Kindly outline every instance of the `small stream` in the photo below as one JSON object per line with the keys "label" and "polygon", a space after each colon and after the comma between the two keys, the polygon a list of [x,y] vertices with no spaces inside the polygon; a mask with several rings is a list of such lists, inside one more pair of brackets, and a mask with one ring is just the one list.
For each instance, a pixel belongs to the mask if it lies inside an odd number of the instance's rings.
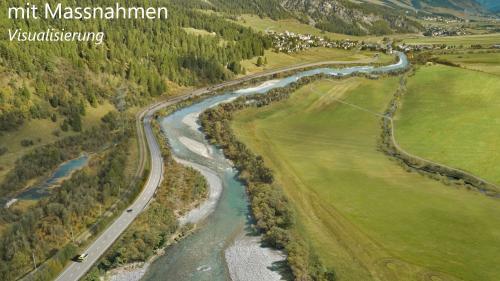
{"label": "small stream", "polygon": [[19,200],[37,200],[45,197],[51,195],[51,188],[58,184],[62,180],[71,175],[75,171],[80,169],[87,165],[89,157],[87,154],[83,154],[77,158],[65,162],[58,167],[49,178],[42,183],[38,185],[29,188],[22,192],[14,198],[8,199],[8,202],[5,203],[5,207],[7,208],[14,203]]}
{"label": "small stream", "polygon": [[[236,251],[231,250],[231,255],[225,254],[226,249],[235,243],[244,239],[257,243],[254,236],[246,232],[251,218],[248,199],[243,185],[236,180],[237,173],[220,150],[206,141],[204,134],[199,130],[198,117],[200,113],[223,102],[227,102],[244,95],[249,95],[258,93],[263,94],[274,88],[284,87],[304,77],[322,73],[329,75],[343,76],[358,72],[372,73],[377,72],[389,72],[406,68],[408,64],[405,54],[398,54],[400,58],[399,62],[390,66],[376,67],[366,66],[345,68],[341,69],[322,68],[301,72],[286,78],[268,81],[257,87],[240,90],[209,98],[180,110],[162,119],[161,124],[163,131],[168,139],[175,157],[202,166],[218,176],[222,183],[223,189],[218,203],[211,214],[203,220],[198,231],[180,242],[168,248],[165,255],[153,262],[142,280],[153,281],[161,280],[184,281],[204,281],[231,280],[231,276],[238,276],[242,280],[280,280],[279,274],[268,269],[275,264],[266,264],[257,270],[254,264],[260,264],[274,262],[284,258],[279,252],[262,248],[263,254],[255,254],[255,248],[250,252],[238,254],[248,248],[238,246],[247,244],[238,242]],[[252,259],[252,255],[269,259],[264,260],[238,260],[244,257]],[[226,257],[234,260],[227,262]]]}

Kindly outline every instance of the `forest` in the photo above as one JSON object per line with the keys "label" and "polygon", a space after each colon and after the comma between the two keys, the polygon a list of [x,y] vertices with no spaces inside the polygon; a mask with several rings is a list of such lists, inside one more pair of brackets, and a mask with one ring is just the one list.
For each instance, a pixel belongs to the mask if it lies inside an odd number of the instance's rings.
{"label": "forest", "polygon": [[[147,98],[169,93],[169,81],[181,85],[200,85],[218,82],[231,78],[234,74],[227,66],[231,63],[261,55],[271,45],[269,40],[265,35],[254,33],[248,28],[229,22],[222,18],[191,9],[183,5],[167,3],[170,17],[166,20],[113,20],[65,21],[45,19],[33,20],[11,20],[5,17],[0,18],[0,27],[5,30],[10,28],[34,31],[40,31],[48,28],[63,29],[67,31],[89,31],[106,33],[105,44],[97,46],[86,42],[68,42],[53,44],[45,42],[12,42],[5,40],[0,41],[0,72],[8,80],[0,84],[0,131],[16,130],[26,120],[33,118],[49,118],[54,112],[62,115],[66,121],[65,127],[78,131],[82,105],[95,105],[104,98],[119,104],[119,98],[126,100],[129,107]],[[190,27],[216,33],[217,37],[201,36],[186,33],[182,27]],[[150,5],[148,0],[129,1],[129,5],[144,6]],[[3,1],[0,5],[0,10],[6,10],[14,1]],[[93,5],[103,4],[107,1],[92,1]],[[70,4],[74,1],[57,1],[65,5]]]}
{"label": "forest", "polygon": [[99,153],[90,163],[88,167],[76,172],[71,178],[63,182],[61,186],[52,190],[51,195],[38,201],[35,205],[25,210],[14,208],[0,208],[0,224],[3,230],[0,234],[0,280],[16,280],[33,268],[33,258],[39,263],[51,257],[55,257],[43,269],[38,271],[37,280],[47,280],[59,271],[69,259],[71,254],[75,254],[77,241],[74,236],[92,226],[101,215],[101,210],[105,211],[118,201],[124,203],[140,191],[140,185],[134,184],[130,176],[124,174],[128,156],[129,139],[133,136],[134,123],[120,118],[111,118],[111,114],[104,118],[101,126],[82,133],[80,137],[68,137],[56,143],[47,145],[35,150],[21,159],[2,185],[2,193],[20,186],[28,180],[39,175],[69,157],[83,151],[95,151],[99,148]]}

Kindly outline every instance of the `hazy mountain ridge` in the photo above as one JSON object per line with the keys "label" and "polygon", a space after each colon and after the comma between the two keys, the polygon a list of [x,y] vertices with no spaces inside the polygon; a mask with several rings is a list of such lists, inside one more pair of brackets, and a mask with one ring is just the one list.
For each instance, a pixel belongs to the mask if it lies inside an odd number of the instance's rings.
{"label": "hazy mountain ridge", "polygon": [[422,31],[423,27],[417,22],[411,19],[418,14],[449,14],[455,16],[462,17],[473,14],[487,14],[487,9],[497,5],[494,0],[255,0],[251,1],[245,0],[214,0],[209,2],[221,10],[245,13],[252,13],[273,18],[283,18],[293,15],[303,21],[324,30],[332,32],[355,35],[364,35],[369,34],[382,35],[394,33],[410,33]]}
{"label": "hazy mountain ridge", "polygon": [[381,6],[367,3],[362,5],[348,1],[338,0],[280,0],[281,6],[324,30],[335,32],[358,35],[367,34],[387,34],[395,32],[418,32],[422,27],[417,23],[407,18],[403,11],[395,10],[388,10]]}
{"label": "hazy mountain ridge", "polygon": [[483,6],[485,8],[493,12],[500,12],[500,1],[496,0],[476,0],[476,2],[477,2]]}
{"label": "hazy mountain ridge", "polygon": [[458,12],[463,13],[465,10],[469,13],[484,13],[486,12],[496,5],[498,7],[500,4],[497,0],[381,0],[377,1],[373,0],[360,0],[366,3],[376,3],[383,6],[413,10],[417,10],[434,13]]}

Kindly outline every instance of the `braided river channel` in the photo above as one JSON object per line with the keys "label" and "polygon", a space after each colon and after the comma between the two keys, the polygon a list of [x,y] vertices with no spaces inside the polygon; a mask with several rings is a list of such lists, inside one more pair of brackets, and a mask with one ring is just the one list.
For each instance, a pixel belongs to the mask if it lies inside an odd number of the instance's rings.
{"label": "braided river channel", "polygon": [[208,143],[198,124],[198,117],[200,113],[223,102],[229,102],[240,96],[255,94],[266,94],[269,90],[286,86],[304,77],[322,73],[334,76],[347,76],[357,72],[370,73],[387,73],[404,69],[410,64],[404,54],[398,53],[399,61],[391,65],[378,67],[368,66],[360,66],[337,69],[333,68],[320,68],[301,72],[282,79],[267,81],[256,87],[238,90],[207,98],[197,103],[184,108],[160,120],[162,129],[168,140],[174,155],[180,162],[201,171],[210,185],[210,195],[208,201],[182,219],[181,223],[197,223],[199,227],[196,232],[167,249],[165,254],[154,261],[149,267],[142,280],[153,281],[161,280],[184,281],[222,281],[229,280],[270,281],[283,279],[276,267],[286,258],[282,252],[260,247],[260,237],[251,231],[251,214],[245,188],[237,179],[237,172],[219,149]]}

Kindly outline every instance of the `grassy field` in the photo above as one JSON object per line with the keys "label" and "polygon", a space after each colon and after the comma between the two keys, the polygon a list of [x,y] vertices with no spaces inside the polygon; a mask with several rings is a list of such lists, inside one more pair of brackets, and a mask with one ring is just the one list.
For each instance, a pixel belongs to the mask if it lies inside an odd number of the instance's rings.
{"label": "grassy field", "polygon": [[439,44],[460,45],[469,46],[475,44],[491,45],[496,44],[500,44],[500,33],[495,33],[491,34],[472,35],[462,36],[438,37],[409,36],[399,36],[402,41],[409,44]]}
{"label": "grassy field", "polygon": [[440,58],[457,63],[466,68],[469,69],[500,75],[500,52],[498,53],[475,53],[451,54],[439,55]]}
{"label": "grassy field", "polygon": [[374,59],[375,52],[353,50],[349,50],[325,48],[313,48],[301,52],[292,54],[278,53],[271,51],[266,51],[264,56],[268,59],[268,64],[261,67],[256,66],[258,58],[242,61],[242,66],[247,70],[247,74],[263,71],[267,69],[272,69],[297,64],[313,62],[332,61],[343,61],[350,62],[359,60],[362,63],[370,63],[374,62],[379,63],[389,63],[394,61],[394,57],[386,54],[380,53],[378,58]]}
{"label": "grassy field", "polygon": [[403,101],[403,107],[397,116],[396,129],[396,138],[402,147],[411,152],[425,158],[469,171],[500,185],[500,171],[498,167],[500,160],[500,107],[500,79],[495,75],[445,66],[421,67],[413,78],[409,79],[408,92]]}
{"label": "grassy field", "polygon": [[[206,30],[201,29],[197,29],[189,27],[184,28],[182,29],[188,33],[188,34],[197,35],[205,37],[215,37],[218,35],[214,32],[210,32]],[[221,38],[219,40],[219,45],[224,46],[229,42]]]}
{"label": "grassy field", "polygon": [[[0,183],[8,171],[13,167],[16,160],[29,151],[36,147],[51,143],[65,136],[68,136],[76,133],[72,132],[61,132],[60,125],[63,119],[60,115],[59,120],[55,123],[48,119],[34,119],[27,122],[18,130],[11,132],[4,132],[0,137],[0,145],[7,147],[8,152],[0,157]],[[91,107],[86,107],[86,114],[82,119],[83,129],[89,128],[99,123],[102,117],[115,107],[111,104],[107,102],[95,108]],[[34,141],[34,146],[24,147],[20,144],[22,139],[29,139]],[[57,130],[61,135],[57,136],[52,133]]]}
{"label": "grassy field", "polygon": [[[236,134],[254,151],[263,156],[267,165],[274,170],[278,184],[283,187],[297,213],[297,231],[307,238],[324,263],[336,269],[339,280],[468,280],[472,281],[495,280],[500,276],[499,260],[500,244],[500,206],[498,201],[475,192],[456,189],[414,173],[408,173],[377,149],[380,136],[380,117],[373,113],[384,111],[398,84],[397,78],[375,81],[358,78],[351,78],[346,80],[317,82],[298,91],[289,100],[259,109],[248,109],[239,113],[232,124]],[[359,107],[338,103],[339,98]]]}
{"label": "grassy field", "polygon": [[215,37],[217,35],[214,33],[212,33],[205,30],[192,28],[188,27],[182,29],[187,32],[189,34],[205,36],[211,36]]}

